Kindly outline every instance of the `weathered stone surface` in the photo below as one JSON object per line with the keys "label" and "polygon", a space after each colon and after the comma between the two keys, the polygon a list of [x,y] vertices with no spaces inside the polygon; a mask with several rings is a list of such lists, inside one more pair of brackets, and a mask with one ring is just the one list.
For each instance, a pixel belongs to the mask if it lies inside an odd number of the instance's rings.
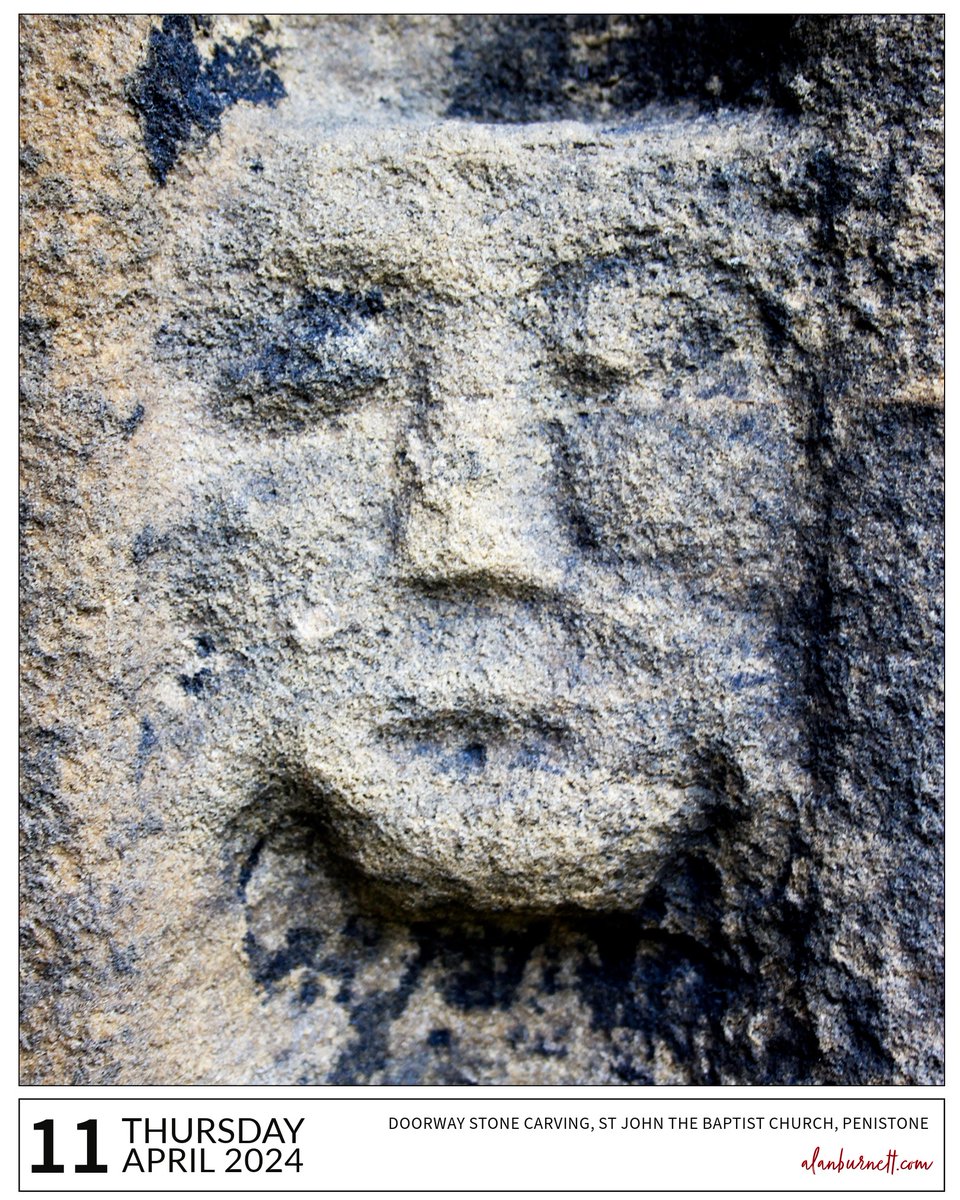
{"label": "weathered stone surface", "polygon": [[32,17],[23,19],[24,1080],[48,1083],[938,1082],[942,1077],[942,20],[935,18],[353,18]]}

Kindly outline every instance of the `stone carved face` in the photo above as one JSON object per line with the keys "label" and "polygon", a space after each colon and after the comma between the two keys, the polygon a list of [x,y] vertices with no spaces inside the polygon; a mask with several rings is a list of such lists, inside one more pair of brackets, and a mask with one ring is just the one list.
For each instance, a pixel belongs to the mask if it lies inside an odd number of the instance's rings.
{"label": "stone carved face", "polygon": [[[788,794],[795,756],[795,665],[789,647],[790,602],[804,583],[795,530],[805,474],[797,415],[787,398],[753,265],[770,251],[727,218],[723,196],[756,168],[747,134],[715,124],[684,131],[599,137],[570,126],[496,130],[473,126],[344,136],[333,143],[233,147],[237,171],[253,162],[242,207],[228,170],[200,242],[182,247],[176,307],[158,342],[197,400],[198,492],[209,504],[188,590],[197,636],[217,648],[213,663],[245,734],[253,775],[284,780],[313,807],[325,840],[413,912],[456,906],[481,911],[624,910],[636,905],[678,851],[742,808]],[[231,307],[231,278],[259,278],[263,302],[256,313]],[[706,169],[670,150],[676,136],[701,138]],[[690,161],[692,178],[671,178],[664,162]]]}

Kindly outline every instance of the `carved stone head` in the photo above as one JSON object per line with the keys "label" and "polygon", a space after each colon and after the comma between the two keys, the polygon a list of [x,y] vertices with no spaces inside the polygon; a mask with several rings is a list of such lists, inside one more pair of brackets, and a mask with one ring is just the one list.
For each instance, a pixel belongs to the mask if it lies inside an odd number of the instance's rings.
{"label": "carved stone head", "polygon": [[[242,190],[206,178],[193,202],[206,213],[179,252],[178,304],[157,338],[164,356],[182,374],[208,469],[198,475],[210,523],[185,568],[196,637],[210,639],[248,731],[252,777],[286,781],[341,855],[413,911],[453,905],[479,911],[625,910],[636,905],[680,849],[744,806],[784,802],[795,783],[799,664],[789,633],[806,566],[797,531],[806,518],[805,410],[781,346],[767,256],[797,254],[802,231],[787,218],[776,246],[727,216],[730,194],[771,163],[768,131],[760,154],[748,128],[710,119],[650,132],[600,135],[571,123],[500,129],[463,125],[350,133],[318,143],[307,130],[233,153],[256,162]],[[240,309],[232,298],[254,278],[258,302]]]}

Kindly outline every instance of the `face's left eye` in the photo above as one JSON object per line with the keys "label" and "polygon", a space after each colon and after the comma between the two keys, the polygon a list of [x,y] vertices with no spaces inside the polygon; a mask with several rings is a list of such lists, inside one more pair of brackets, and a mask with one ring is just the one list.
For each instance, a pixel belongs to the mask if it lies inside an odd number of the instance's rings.
{"label": "face's left eye", "polygon": [[549,313],[549,336],[561,372],[585,387],[609,388],[642,381],[666,386],[711,369],[736,347],[736,305],[731,304],[729,281],[686,270],[682,263],[658,259],[649,254],[588,260],[568,269],[545,288],[544,297]]}
{"label": "face's left eye", "polygon": [[229,418],[279,431],[302,427],[313,419],[340,413],[386,378],[391,334],[384,302],[379,291],[357,292],[320,289],[305,292],[297,302],[273,316],[267,315],[257,327],[243,329],[222,366],[219,390],[220,406]]}

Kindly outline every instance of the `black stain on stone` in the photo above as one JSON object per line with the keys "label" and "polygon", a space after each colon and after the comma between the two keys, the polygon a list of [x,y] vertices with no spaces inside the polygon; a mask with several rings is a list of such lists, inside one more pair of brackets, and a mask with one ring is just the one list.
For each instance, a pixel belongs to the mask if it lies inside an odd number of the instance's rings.
{"label": "black stain on stone", "polygon": [[155,553],[166,545],[166,539],[157,533],[153,526],[148,524],[134,537],[131,547],[131,557],[135,565],[140,565]]}
{"label": "black stain on stone", "polygon": [[818,221],[818,235],[821,245],[827,249],[835,249],[837,242],[837,222],[852,201],[854,194],[851,170],[836,158],[832,151],[821,147],[813,154],[808,167],[809,175],[815,187],[815,204]]}
{"label": "black stain on stone", "polygon": [[301,985],[298,998],[301,1005],[305,1007],[311,1006],[322,992],[322,988],[316,977],[312,975],[308,975],[303,981]]}
{"label": "black stain on stone", "polygon": [[286,930],[285,945],[276,951],[270,952],[261,947],[252,933],[248,932],[245,938],[245,946],[255,980],[260,985],[269,987],[299,967],[313,967],[324,940],[323,932],[308,927],[297,927]]}
{"label": "black stain on stone", "polygon": [[756,295],[757,308],[762,319],[764,331],[770,346],[775,350],[781,350],[790,339],[791,321],[790,314],[784,303],[770,293],[758,291]]}
{"label": "black stain on stone", "polygon": [[40,355],[49,353],[53,340],[53,325],[46,319],[33,313],[27,312],[20,320],[20,335],[21,345],[24,350]]}
{"label": "black stain on stone", "polygon": [[460,753],[461,760],[467,768],[471,768],[480,769],[486,764],[487,754],[486,746],[481,743],[473,743],[464,747]]}
{"label": "black stain on stone", "polygon": [[136,756],[135,776],[138,783],[142,781],[147,762],[152,752],[159,743],[159,738],[149,717],[144,716],[141,720],[140,727],[140,736]]}
{"label": "black stain on stone", "polygon": [[389,1062],[389,1043],[392,1024],[405,1010],[422,971],[422,965],[418,959],[409,964],[395,989],[377,992],[353,1005],[350,1012],[350,1023],[355,1033],[354,1039],[341,1054],[329,1077],[328,1083],[345,1085],[368,1082],[375,1072],[383,1070]]}
{"label": "black stain on stone", "polygon": [[203,18],[171,13],[163,18],[162,26],[151,30],[146,62],[134,78],[130,96],[141,118],[146,152],[155,176],[162,186],[186,145],[195,135],[203,142],[219,130],[222,112],[240,100],[275,106],[286,93],[280,78],[270,65],[278,51],[267,47],[259,37],[251,35],[238,42],[229,38],[214,47],[210,58],[202,57],[194,41],[195,30],[205,31],[208,22]]}
{"label": "black stain on stone", "polygon": [[461,42],[453,49],[452,64],[456,85],[447,111],[448,116],[481,120],[519,121],[544,115],[557,107],[562,98],[562,83],[571,74],[567,27],[562,17],[516,15],[498,18],[500,29],[487,36],[484,26],[480,37]]}
{"label": "black stain on stone", "polygon": [[514,15],[464,21],[463,36],[452,52],[449,116],[484,121],[504,122],[630,115],[653,103],[693,102],[705,111],[724,106],[749,107],[768,105],[792,113],[797,103],[788,83],[805,54],[794,17],[771,15],[747,16],[555,16]]}
{"label": "black stain on stone", "polygon": [[[242,900],[246,900],[246,889],[252,875],[258,864],[266,842],[266,837],[262,836],[257,840],[241,866],[237,887],[237,897]],[[249,951],[255,944],[250,941],[252,934],[248,938],[247,947]]]}
{"label": "black stain on stone", "polygon": [[131,944],[122,950],[111,944],[110,951],[111,965],[115,973],[121,975],[128,975],[134,973],[139,955],[135,946]]}
{"label": "black stain on stone", "polygon": [[201,657],[205,658],[210,656],[216,649],[215,643],[210,635],[202,632],[195,640],[197,654]]}
{"label": "black stain on stone", "polygon": [[[890,1077],[894,1066],[883,1058],[880,1039],[867,1036],[876,997],[865,981],[838,979],[834,987],[851,997],[845,1062],[826,1063],[808,1004],[807,985],[815,958],[817,889],[795,896],[791,882],[795,866],[812,854],[801,833],[793,829],[777,849],[778,866],[758,874],[750,864],[758,853],[735,767],[719,754],[709,774],[713,788],[733,798],[729,809],[715,812],[709,834],[675,858],[639,907],[627,913],[475,914],[453,911],[404,920],[371,882],[337,854],[318,810],[318,797],[287,784],[275,833],[262,833],[240,867],[238,894],[242,901],[266,843],[309,851],[315,868],[340,886],[347,909],[337,928],[304,928],[299,903],[279,949],[264,947],[252,924],[253,910],[248,908],[245,948],[252,977],[268,996],[284,993],[303,1008],[324,994],[343,1008],[352,1032],[325,1081],[337,1084],[404,1081],[417,1084],[456,1068],[454,1038],[442,1027],[422,1035],[418,1057],[396,1060],[391,1027],[415,1001],[424,982],[468,1022],[489,1013],[537,1014],[537,1026],[524,1033],[518,1018],[502,1041],[514,1054],[559,1060],[570,1047],[570,1032],[565,1023],[548,1028],[543,998],[565,992],[588,1011],[591,1031],[613,1076],[623,1083],[653,1084],[651,1065],[662,1048],[688,1084],[713,1085],[740,1079],[767,1085],[821,1082],[842,1068],[846,1080]],[[398,979],[383,986],[372,981],[371,968],[396,952],[398,934],[408,948]],[[259,823],[271,797],[264,791],[252,816]],[[757,1013],[763,1016],[763,1037],[749,1032]],[[741,897],[737,910],[730,910],[730,887]]]}
{"label": "black stain on stone", "polygon": [[208,689],[213,678],[213,672],[208,668],[202,668],[192,676],[185,674],[179,675],[179,682],[182,689],[187,693],[194,696],[199,696]]}
{"label": "black stain on stone", "polygon": [[142,403],[137,403],[129,416],[121,424],[122,431],[126,437],[130,438],[142,422],[145,415],[145,409]]}
{"label": "black stain on stone", "polygon": [[147,756],[158,743],[159,740],[151,721],[147,716],[141,719],[141,734],[138,746],[138,755],[143,757]]}
{"label": "black stain on stone", "polygon": [[[708,110],[722,105],[750,107],[766,103],[789,109],[789,96],[781,82],[781,71],[798,60],[799,46],[794,36],[794,18],[787,16],[692,16],[657,17],[637,20],[623,37],[611,39],[609,51],[601,60],[601,81],[617,100],[618,107],[636,108],[656,100],[667,101],[692,100]],[[586,18],[587,25],[598,25],[605,18]]]}
{"label": "black stain on stone", "polygon": [[36,174],[38,169],[46,160],[45,156],[29,144],[25,143],[22,147],[20,153],[20,165],[24,173],[31,175]]}
{"label": "black stain on stone", "polygon": [[[384,378],[383,348],[370,322],[386,311],[382,293],[376,288],[364,291],[321,289],[304,289],[293,303],[280,307],[277,296],[267,293],[258,300],[258,319],[230,322],[224,331],[216,370],[218,377],[217,415],[243,427],[255,426],[266,433],[288,433],[305,428],[320,415],[337,415]],[[177,355],[197,337],[190,318],[177,328],[164,327],[158,334],[158,347],[163,355]],[[276,482],[263,476],[252,491],[262,501],[277,499]]]}
{"label": "black stain on stone", "polygon": [[436,963],[443,981],[441,987],[445,1002],[462,1011],[507,1009],[515,999],[531,954],[547,938],[548,924],[543,921],[536,921],[513,928],[501,927],[495,922],[446,926],[423,923],[413,927],[420,946],[420,960],[423,966]]}
{"label": "black stain on stone", "polygon": [[569,1052],[567,1047],[551,1041],[549,1045],[544,1037],[540,1036],[535,1039],[531,1048],[531,1052],[539,1057],[552,1058],[566,1058]]}

